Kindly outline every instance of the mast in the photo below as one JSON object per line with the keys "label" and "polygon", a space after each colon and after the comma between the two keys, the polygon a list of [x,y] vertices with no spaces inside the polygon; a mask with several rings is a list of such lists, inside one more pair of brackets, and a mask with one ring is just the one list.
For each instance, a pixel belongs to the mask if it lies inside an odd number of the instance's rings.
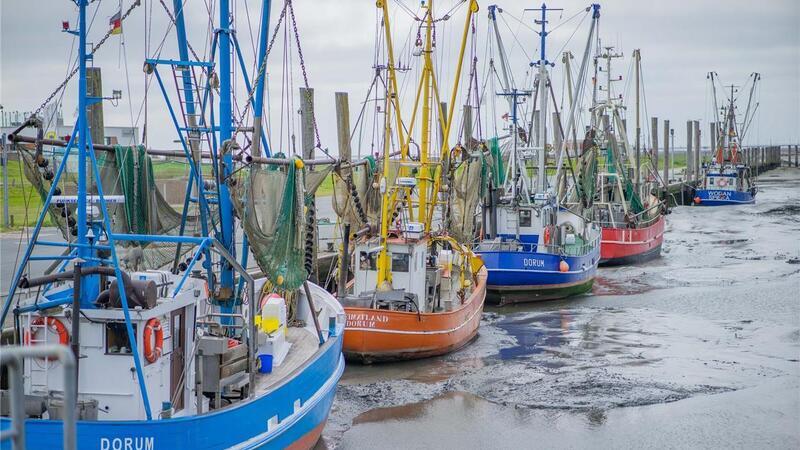
{"label": "mast", "polygon": [[[506,58],[505,51],[496,18],[496,13],[499,9],[501,11],[497,5],[492,5],[488,6],[489,16],[491,22],[500,60],[501,78],[503,92],[510,92],[511,88],[511,83],[509,75],[508,64]],[[514,100],[513,96],[508,98],[509,104],[509,108],[513,109],[514,107],[512,103]]]}
{"label": "mast", "polygon": [[636,132],[635,141],[635,182],[636,190],[638,193],[641,182],[641,153],[640,142],[641,135],[640,112],[640,78],[641,74],[640,70],[641,58],[639,49],[635,49],[633,53],[635,68],[635,128]]}
{"label": "mast", "polygon": [[418,200],[418,220],[425,225],[426,232],[428,230],[428,193],[430,177],[429,163],[430,141],[431,130],[430,125],[432,93],[432,60],[431,56],[432,50],[433,17],[434,1],[429,0],[425,20],[425,37],[423,53],[424,63],[422,85],[422,111],[420,159],[417,188]]}
{"label": "mast", "polygon": [[[221,169],[220,178],[222,182],[218,183],[219,201],[220,228],[217,238],[225,249],[235,257],[234,217],[230,191],[227,182],[232,173],[233,167],[232,151],[235,144],[231,139],[232,133],[231,68],[232,57],[231,46],[231,16],[229,0],[219,0],[219,28],[217,29],[219,50],[219,76],[220,80],[219,101],[219,140],[222,144],[221,153]],[[221,264],[220,271],[221,286],[215,299],[221,304],[224,312],[230,312],[231,302],[234,291],[234,273],[229,264]]]}
{"label": "mast", "polygon": [[539,193],[547,191],[546,162],[546,150],[545,148],[547,140],[546,132],[547,118],[547,86],[549,82],[549,74],[547,68],[548,65],[554,65],[546,59],[546,38],[548,34],[546,27],[547,22],[546,15],[548,11],[563,11],[563,9],[547,8],[546,4],[543,3],[540,9],[541,13],[541,19],[534,22],[542,27],[537,33],[540,38],[540,59],[533,64],[538,66],[538,76],[537,91],[539,94],[539,122],[537,148],[539,146],[538,153],[537,189]]}

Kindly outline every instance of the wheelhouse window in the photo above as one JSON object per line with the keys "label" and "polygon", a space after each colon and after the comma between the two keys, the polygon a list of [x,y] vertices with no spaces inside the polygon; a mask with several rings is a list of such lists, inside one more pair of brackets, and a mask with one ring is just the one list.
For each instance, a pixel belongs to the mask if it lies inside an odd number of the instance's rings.
{"label": "wheelhouse window", "polygon": [[377,262],[378,252],[370,253],[362,251],[359,256],[359,266],[360,270],[377,270]]}
{"label": "wheelhouse window", "polygon": [[[130,355],[132,352],[125,322],[110,322],[106,324],[106,354],[121,355]],[[134,340],[137,333],[137,324],[132,324],[134,335]]]}
{"label": "wheelhouse window", "polygon": [[532,215],[531,210],[525,209],[519,209],[519,227],[531,227],[532,221]]}
{"label": "wheelhouse window", "polygon": [[391,257],[392,265],[392,271],[397,272],[409,272],[409,267],[410,255],[403,253],[393,253]]}

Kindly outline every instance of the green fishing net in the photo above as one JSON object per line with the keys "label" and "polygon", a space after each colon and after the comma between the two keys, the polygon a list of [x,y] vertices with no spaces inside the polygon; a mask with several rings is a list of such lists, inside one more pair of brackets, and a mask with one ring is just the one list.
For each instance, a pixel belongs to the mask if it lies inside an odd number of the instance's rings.
{"label": "green fishing net", "polygon": [[248,170],[243,172],[234,189],[234,205],[248,239],[250,249],[259,267],[275,288],[282,290],[298,289],[309,276],[304,266],[306,231],[306,218],[307,206],[319,186],[330,173],[331,168],[316,170],[297,169],[294,162],[287,165],[268,165],[252,164]]}

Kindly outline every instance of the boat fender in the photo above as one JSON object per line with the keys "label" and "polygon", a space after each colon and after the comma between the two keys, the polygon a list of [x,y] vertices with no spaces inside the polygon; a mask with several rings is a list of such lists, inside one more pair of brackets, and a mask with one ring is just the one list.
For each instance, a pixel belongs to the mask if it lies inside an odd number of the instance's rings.
{"label": "boat fender", "polygon": [[143,335],[144,349],[144,354],[145,358],[149,363],[153,363],[159,359],[162,354],[163,344],[163,330],[160,321],[156,318],[151,318],[146,324]]}
{"label": "boat fender", "polygon": [[570,268],[568,263],[564,260],[561,260],[559,264],[559,271],[563,273],[568,272]]}
{"label": "boat fender", "polygon": [[694,203],[696,204],[700,204],[701,202],[701,198],[699,196],[695,196],[697,197],[694,197]]}
{"label": "boat fender", "polygon": [[[58,334],[59,342],[62,345],[68,345],[70,340],[68,331],[65,325],[58,319],[54,317],[40,317],[42,316],[34,318],[31,322],[31,327],[36,326],[40,326],[46,323],[48,328],[53,332]],[[29,330],[25,332],[24,339],[25,345],[33,345],[37,342],[33,342],[33,333]]]}

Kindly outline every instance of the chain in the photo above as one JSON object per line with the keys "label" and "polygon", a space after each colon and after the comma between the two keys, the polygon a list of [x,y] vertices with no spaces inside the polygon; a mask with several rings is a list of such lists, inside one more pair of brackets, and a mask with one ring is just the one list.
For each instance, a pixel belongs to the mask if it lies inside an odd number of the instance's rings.
{"label": "chain", "polygon": [[[309,84],[306,67],[304,63],[304,58],[300,42],[300,39],[293,8],[291,0],[287,0],[287,4],[289,8],[290,16],[297,45],[299,60],[304,81],[304,85],[307,90],[307,95],[310,95]],[[312,119],[316,141],[316,147],[322,150],[320,138],[315,114],[312,114]]]}
{"label": "chain", "polygon": [[[281,24],[285,18],[288,1],[284,6],[279,17],[274,31],[267,48],[266,54],[259,68],[248,95],[248,99],[238,121],[239,124],[244,123],[244,119],[248,112],[252,104],[254,93],[265,71],[267,60],[270,53],[276,40]],[[241,127],[237,127],[230,139],[231,143],[235,141]]]}
{"label": "chain", "polygon": [[[75,67],[72,71],[66,78],[46,99],[32,114],[32,116],[37,116],[47,104],[51,102],[54,97],[63,89],[79,70],[79,67]],[[99,43],[93,46],[90,55],[93,55],[106,41],[111,36],[113,29],[108,31],[105,35],[99,42]],[[140,5],[141,0],[136,0],[120,19],[120,23],[126,19],[136,7]],[[79,50],[83,52],[84,48]]]}
{"label": "chain", "polygon": [[[173,16],[168,7],[163,0],[159,0],[166,13],[173,25],[177,26],[176,20]],[[187,39],[186,45],[197,62],[201,61],[201,60],[196,53]],[[185,6],[185,2],[181,6],[182,9]]]}

